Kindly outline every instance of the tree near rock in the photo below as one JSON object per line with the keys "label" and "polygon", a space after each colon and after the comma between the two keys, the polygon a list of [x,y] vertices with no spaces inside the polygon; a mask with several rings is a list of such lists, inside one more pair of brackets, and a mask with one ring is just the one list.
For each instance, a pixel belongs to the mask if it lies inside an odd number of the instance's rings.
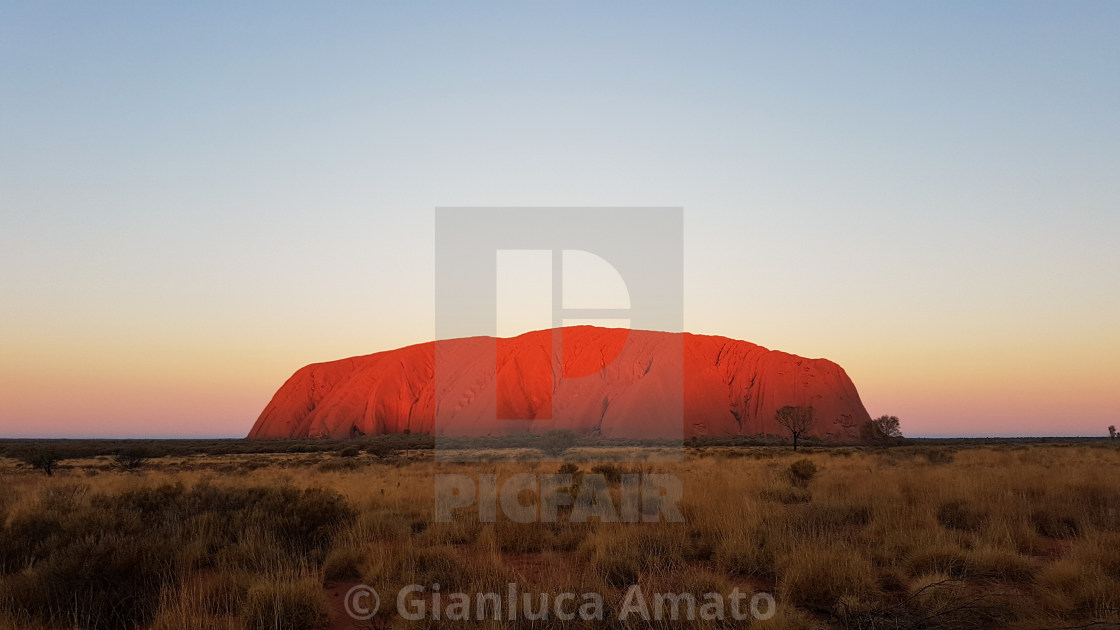
{"label": "tree near rock", "polygon": [[1108,427],[1110,438],[1115,439],[1117,436],[1117,430],[1114,424]]}
{"label": "tree near rock", "polygon": [[898,440],[903,437],[900,427],[900,421],[897,416],[883,415],[868,422],[861,427],[861,438],[864,442],[871,443],[885,443]]}
{"label": "tree near rock", "polygon": [[793,440],[793,449],[796,453],[799,437],[811,429],[813,417],[813,407],[793,406],[788,405],[779,409],[776,413],[775,418],[778,424],[790,432]]}

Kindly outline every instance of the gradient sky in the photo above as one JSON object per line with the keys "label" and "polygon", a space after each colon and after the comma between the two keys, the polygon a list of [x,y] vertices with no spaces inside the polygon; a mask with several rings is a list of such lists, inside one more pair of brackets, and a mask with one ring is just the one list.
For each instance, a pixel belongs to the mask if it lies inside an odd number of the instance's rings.
{"label": "gradient sky", "polygon": [[835,361],[847,369],[871,414],[895,413],[907,435],[1103,435],[1120,410],[1120,2],[681,3],[117,3],[4,3],[0,10],[0,436],[243,436],[280,383],[301,365],[426,341],[433,337],[433,209],[438,206],[574,205],[683,206],[685,226],[685,328]]}

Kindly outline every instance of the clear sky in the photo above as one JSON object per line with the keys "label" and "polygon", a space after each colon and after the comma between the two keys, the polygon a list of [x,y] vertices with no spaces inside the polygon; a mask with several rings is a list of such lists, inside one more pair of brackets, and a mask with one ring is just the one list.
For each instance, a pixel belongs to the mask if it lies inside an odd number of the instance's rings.
{"label": "clear sky", "polygon": [[683,206],[685,226],[685,328],[838,362],[849,371],[871,415],[896,414],[909,435],[1102,435],[1120,412],[1120,2],[666,3],[226,3],[4,2],[0,9],[0,436],[243,436],[283,379],[306,363],[393,348],[433,338],[433,209],[438,206],[570,205]]}

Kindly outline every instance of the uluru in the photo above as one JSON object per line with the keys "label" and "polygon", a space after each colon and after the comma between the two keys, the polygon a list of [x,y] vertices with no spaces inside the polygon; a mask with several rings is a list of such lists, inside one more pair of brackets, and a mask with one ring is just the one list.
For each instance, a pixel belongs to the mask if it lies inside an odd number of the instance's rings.
{"label": "uluru", "polygon": [[[287,380],[264,409],[247,437],[252,438],[343,438],[392,433],[422,433],[440,435],[499,435],[567,429],[581,435],[611,438],[678,437],[782,434],[774,419],[776,410],[787,405],[814,407],[812,435],[841,439],[854,438],[860,426],[870,419],[851,380],[840,366],[826,359],[810,359],[719,336],[580,326],[535,331],[509,338],[477,337],[445,340],[305,366]],[[680,410],[668,416],[682,424],[662,427],[649,419],[663,409]]]}

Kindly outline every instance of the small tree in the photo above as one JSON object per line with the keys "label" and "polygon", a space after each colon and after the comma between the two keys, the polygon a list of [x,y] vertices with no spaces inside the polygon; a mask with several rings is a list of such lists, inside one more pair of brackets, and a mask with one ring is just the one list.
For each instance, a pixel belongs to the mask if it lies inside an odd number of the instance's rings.
{"label": "small tree", "polygon": [[861,437],[864,442],[875,443],[883,443],[901,439],[903,436],[900,429],[900,419],[896,416],[884,415],[877,418],[870,420],[861,427]]}
{"label": "small tree", "polygon": [[132,472],[140,469],[149,458],[150,454],[146,449],[138,447],[123,449],[114,454],[112,461],[112,465],[119,470],[126,472]]}
{"label": "small tree", "polygon": [[1110,438],[1115,439],[1117,438],[1117,430],[1114,424],[1108,427]]}
{"label": "small tree", "polygon": [[52,476],[55,469],[61,458],[57,452],[49,449],[36,449],[20,455],[20,460],[37,470],[41,470],[48,476]]}
{"label": "small tree", "polygon": [[799,437],[809,431],[812,425],[813,415],[813,410],[812,406],[806,407],[784,406],[777,411],[775,416],[777,423],[788,430],[791,434],[793,442],[793,448],[796,453]]}

